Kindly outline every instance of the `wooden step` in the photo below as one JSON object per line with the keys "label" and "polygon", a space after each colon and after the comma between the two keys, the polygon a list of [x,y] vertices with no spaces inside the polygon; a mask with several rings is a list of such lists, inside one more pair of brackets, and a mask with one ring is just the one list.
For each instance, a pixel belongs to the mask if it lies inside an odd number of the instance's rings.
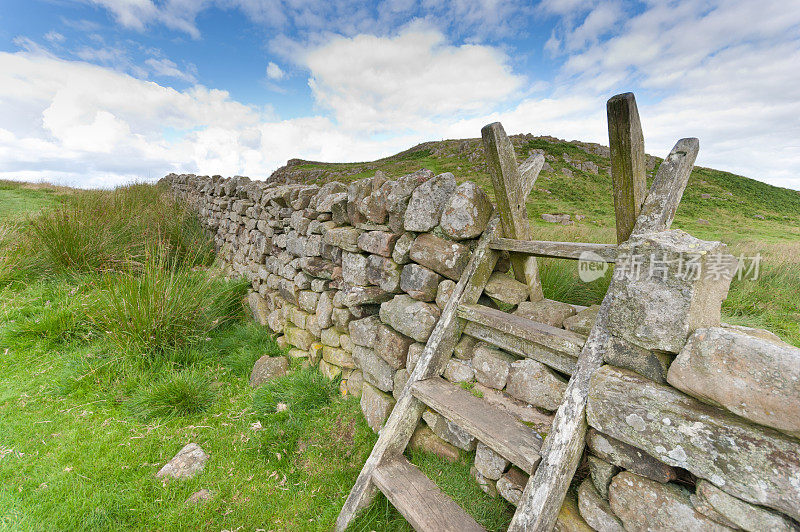
{"label": "wooden step", "polygon": [[473,395],[468,391],[439,377],[434,377],[412,383],[411,391],[413,395],[508,460],[529,474],[534,471],[541,458],[539,453],[542,443],[542,438],[538,433],[506,412]]}
{"label": "wooden step", "polygon": [[375,484],[386,496],[391,503],[417,531],[444,532],[458,532],[485,531],[480,525],[421,471],[401,455],[378,465],[371,476]]}
{"label": "wooden step", "polygon": [[496,238],[489,244],[492,249],[521,253],[539,257],[557,258],[579,260],[585,252],[596,255],[597,259],[610,263],[616,262],[617,256],[617,246],[612,244],[542,241],[523,240],[506,238]]}
{"label": "wooden step", "polygon": [[475,304],[471,305],[458,305],[458,316],[471,322],[481,324],[520,338],[536,343],[553,350],[577,357],[586,341],[586,337],[577,333],[534,321],[523,317],[493,309],[483,305]]}
{"label": "wooden step", "polygon": [[572,375],[575,369],[577,358],[571,355],[544,347],[539,344],[490,327],[479,323],[468,322],[465,327],[463,333],[476,339],[486,342],[510,353],[536,360],[568,375]]}

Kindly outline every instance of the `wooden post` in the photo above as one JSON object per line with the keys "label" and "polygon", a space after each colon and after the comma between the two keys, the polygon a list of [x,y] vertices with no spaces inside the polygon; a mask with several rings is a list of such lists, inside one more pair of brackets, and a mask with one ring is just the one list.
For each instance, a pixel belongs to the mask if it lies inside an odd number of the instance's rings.
{"label": "wooden post", "polygon": [[644,148],[644,140],[636,102],[633,93],[623,93],[615,96],[608,100],[607,105],[608,126],[613,192],[616,220],[617,240],[620,244],[628,239],[633,229],[646,193],[646,162]]}
{"label": "wooden post", "polygon": [[[505,238],[524,240],[531,240],[531,231],[527,211],[527,197],[543,164],[543,160],[529,159],[524,166],[525,180],[518,166],[513,146],[500,123],[496,122],[483,127],[481,131],[486,158],[492,181],[498,210]],[[544,298],[535,257],[512,253],[511,258],[514,274],[517,280],[526,284],[529,290],[531,301],[537,301]]]}

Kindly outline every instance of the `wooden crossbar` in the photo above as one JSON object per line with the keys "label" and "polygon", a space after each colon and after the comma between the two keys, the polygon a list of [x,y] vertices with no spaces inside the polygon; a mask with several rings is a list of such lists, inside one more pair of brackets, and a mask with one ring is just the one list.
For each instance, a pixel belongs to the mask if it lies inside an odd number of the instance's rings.
{"label": "wooden crossbar", "polygon": [[507,238],[498,238],[489,243],[492,249],[508,251],[542,257],[570,259],[577,260],[591,260],[599,258],[608,263],[616,263],[617,251],[617,246],[612,244],[584,243],[545,241],[522,240]]}

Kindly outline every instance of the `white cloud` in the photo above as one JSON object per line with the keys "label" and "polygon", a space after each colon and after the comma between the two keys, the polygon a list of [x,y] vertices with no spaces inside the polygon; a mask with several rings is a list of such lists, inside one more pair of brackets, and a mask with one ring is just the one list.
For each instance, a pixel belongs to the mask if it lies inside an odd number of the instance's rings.
{"label": "white cloud", "polygon": [[412,129],[421,130],[428,124],[446,117],[452,120],[464,114],[478,114],[502,104],[522,86],[523,78],[512,73],[506,54],[492,47],[475,45],[453,46],[445,43],[444,35],[415,23],[391,38],[363,34],[352,38],[334,37],[326,44],[309,50],[302,61],[311,71],[310,86],[318,103],[332,111],[342,127],[370,132]]}
{"label": "white cloud", "polygon": [[266,70],[266,74],[269,79],[277,81],[282,79],[286,76],[284,71],[276,64],[273,62],[269,62]]}
{"label": "white cloud", "polygon": [[155,75],[161,77],[173,78],[192,83],[196,83],[196,79],[195,75],[188,71],[179,69],[176,63],[166,58],[150,58],[145,60],[145,64],[149,66]]}
{"label": "white cloud", "polygon": [[53,30],[44,35],[44,39],[54,44],[58,44],[63,43],[66,39],[64,35]]}

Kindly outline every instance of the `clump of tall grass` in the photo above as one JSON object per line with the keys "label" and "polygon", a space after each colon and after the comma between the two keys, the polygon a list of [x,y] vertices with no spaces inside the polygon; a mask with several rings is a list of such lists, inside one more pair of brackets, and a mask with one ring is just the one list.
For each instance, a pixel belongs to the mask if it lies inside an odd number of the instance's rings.
{"label": "clump of tall grass", "polygon": [[544,294],[546,298],[568,303],[587,306],[601,303],[608,289],[610,283],[612,268],[610,267],[603,277],[591,282],[586,282],[580,279],[578,272],[578,261],[563,259],[539,259],[538,262],[540,278]]}
{"label": "clump of tall grass", "polygon": [[149,362],[175,356],[206,340],[210,332],[242,316],[242,302],[247,286],[243,281],[225,281],[211,275],[206,271],[188,267],[160,245],[146,256],[141,266],[131,267],[124,271],[105,273],[99,281],[98,298],[86,308],[91,321],[114,343],[121,349],[141,355],[142,359]]}
{"label": "clump of tall grass", "polygon": [[165,377],[150,385],[140,389],[127,401],[126,406],[132,417],[146,422],[158,418],[170,418],[180,416],[195,415],[206,411],[213,403],[215,394],[209,374],[193,369],[186,369],[178,372],[172,372]]}
{"label": "clump of tall grass", "polygon": [[192,213],[153,185],[135,184],[109,191],[86,191],[69,196],[61,205],[43,212],[29,221],[30,238],[42,250],[44,266],[54,272],[94,272],[123,271],[134,265],[139,265],[146,259],[151,242],[159,241],[170,258],[190,266],[207,265],[213,261],[213,246]]}

